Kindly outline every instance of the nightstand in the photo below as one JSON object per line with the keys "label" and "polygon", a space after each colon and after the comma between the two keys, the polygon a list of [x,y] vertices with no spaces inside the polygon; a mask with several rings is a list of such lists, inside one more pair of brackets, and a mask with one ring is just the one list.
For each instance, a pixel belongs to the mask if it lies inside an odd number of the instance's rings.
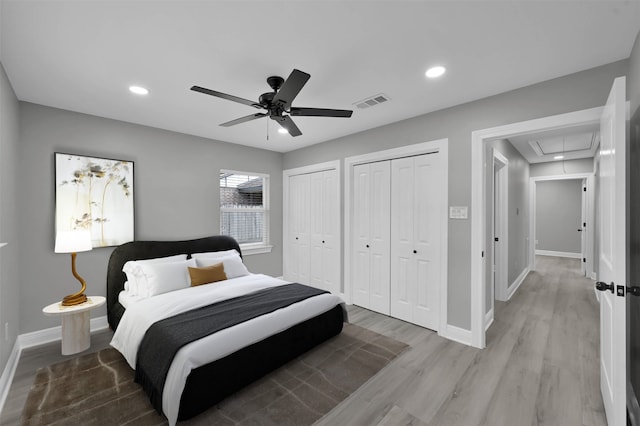
{"label": "nightstand", "polygon": [[43,308],[43,314],[50,316],[61,316],[62,334],[62,355],[68,355],[75,354],[84,351],[90,347],[90,310],[103,305],[106,299],[102,296],[90,296],[85,303],[72,306],[62,306],[60,302],[54,303]]}

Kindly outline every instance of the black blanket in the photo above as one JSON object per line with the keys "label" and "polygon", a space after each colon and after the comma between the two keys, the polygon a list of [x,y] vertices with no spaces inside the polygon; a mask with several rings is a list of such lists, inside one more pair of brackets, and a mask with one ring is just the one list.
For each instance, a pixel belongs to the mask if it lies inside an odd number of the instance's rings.
{"label": "black blanket", "polygon": [[158,412],[162,413],[162,394],[167,373],[178,350],[187,344],[222,330],[304,300],[327,292],[300,284],[294,283],[266,289],[182,313],[155,323],[147,330],[138,350],[135,375],[135,382],[140,383]]}

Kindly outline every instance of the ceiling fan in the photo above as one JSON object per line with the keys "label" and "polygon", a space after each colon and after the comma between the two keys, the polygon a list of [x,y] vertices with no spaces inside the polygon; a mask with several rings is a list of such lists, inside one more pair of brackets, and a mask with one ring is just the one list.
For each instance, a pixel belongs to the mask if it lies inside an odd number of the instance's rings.
{"label": "ceiling fan", "polygon": [[267,82],[274,91],[261,94],[257,103],[246,99],[197,86],[192,86],[191,90],[265,110],[267,111],[256,113],[220,124],[220,126],[229,127],[263,117],[267,117],[279,123],[292,137],[303,135],[290,116],[340,117],[349,118],[353,111],[349,110],[297,107],[292,107],[292,102],[309,79],[310,75],[295,68],[286,80],[278,76],[267,77]]}

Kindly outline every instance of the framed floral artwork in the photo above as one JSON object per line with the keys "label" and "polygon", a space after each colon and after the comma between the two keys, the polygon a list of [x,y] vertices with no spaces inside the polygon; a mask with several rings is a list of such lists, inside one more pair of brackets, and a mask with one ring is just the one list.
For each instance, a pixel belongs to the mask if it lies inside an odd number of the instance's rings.
{"label": "framed floral artwork", "polygon": [[91,230],[93,248],[119,245],[134,240],[134,163],[130,161],[100,158],[61,153],[55,153],[55,193],[56,197],[55,220],[56,232],[61,231],[79,229]]}

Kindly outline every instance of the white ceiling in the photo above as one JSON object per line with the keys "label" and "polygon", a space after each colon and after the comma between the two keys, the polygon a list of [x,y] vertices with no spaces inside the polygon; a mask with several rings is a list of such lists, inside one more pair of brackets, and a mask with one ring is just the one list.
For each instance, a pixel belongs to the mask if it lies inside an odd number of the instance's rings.
{"label": "white ceiling", "polygon": [[[593,157],[600,141],[599,126],[596,124],[579,126],[512,137],[507,140],[517,149],[530,164],[553,161],[581,159]],[[559,155],[563,158],[554,158]]]}
{"label": "white ceiling", "polygon": [[[627,58],[640,27],[640,2],[636,1],[380,1],[148,1],[29,1],[1,0],[0,59],[20,100],[256,147],[284,152],[619,60]],[[190,91],[192,84],[253,100],[268,89],[265,79],[272,74],[287,77],[294,67],[311,74],[311,78],[295,100],[293,106],[354,109],[353,118],[295,117],[303,136],[278,135],[276,123],[264,118],[225,129],[217,124],[257,112],[250,107]],[[361,111],[352,104],[382,92],[392,100]],[[437,63],[446,66],[449,72],[437,80],[426,80],[424,70]],[[133,96],[127,89],[132,84],[144,85],[152,92],[146,97]],[[268,121],[270,137],[266,141]]]}

